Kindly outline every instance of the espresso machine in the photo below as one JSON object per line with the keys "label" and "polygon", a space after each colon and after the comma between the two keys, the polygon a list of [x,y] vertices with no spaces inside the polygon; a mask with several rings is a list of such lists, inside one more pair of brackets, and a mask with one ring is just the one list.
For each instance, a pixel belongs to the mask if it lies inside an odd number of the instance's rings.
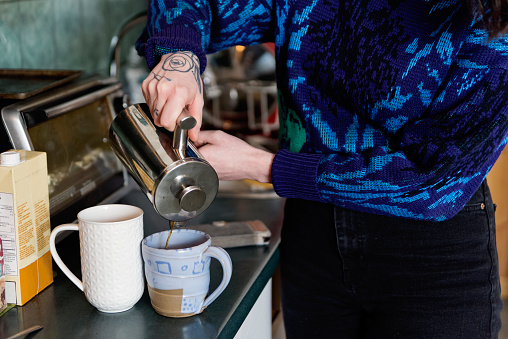
{"label": "espresso machine", "polygon": [[150,201],[159,215],[172,222],[178,227],[184,226],[188,220],[197,216],[207,209],[214,199],[217,193],[219,184],[218,177],[215,171],[188,139],[188,131],[196,125],[196,120],[185,111],[181,113],[177,120],[176,130],[172,133],[162,128],[156,127],[151,119],[148,106],[143,103],[129,106],[116,115],[110,127],[109,134],[109,142],[116,155]]}

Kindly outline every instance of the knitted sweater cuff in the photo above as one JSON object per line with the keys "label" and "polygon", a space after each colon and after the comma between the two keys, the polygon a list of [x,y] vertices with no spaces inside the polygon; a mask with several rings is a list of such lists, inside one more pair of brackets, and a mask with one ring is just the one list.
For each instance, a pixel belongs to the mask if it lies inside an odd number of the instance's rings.
{"label": "knitted sweater cuff", "polygon": [[321,200],[317,187],[317,172],[318,166],[323,156],[322,154],[295,153],[285,150],[281,150],[276,153],[273,162],[271,176],[275,192],[281,197],[294,198],[299,198],[317,201]]}
{"label": "knitted sweater cuff", "polygon": [[154,68],[159,62],[162,55],[178,51],[191,51],[199,58],[200,64],[200,71],[202,74],[206,67],[207,62],[206,55],[201,45],[201,40],[199,34],[193,34],[194,32],[187,27],[184,27],[175,25],[169,27],[165,30],[160,32],[159,36],[147,38],[147,40],[141,48],[141,52],[145,57],[147,64],[150,69]]}

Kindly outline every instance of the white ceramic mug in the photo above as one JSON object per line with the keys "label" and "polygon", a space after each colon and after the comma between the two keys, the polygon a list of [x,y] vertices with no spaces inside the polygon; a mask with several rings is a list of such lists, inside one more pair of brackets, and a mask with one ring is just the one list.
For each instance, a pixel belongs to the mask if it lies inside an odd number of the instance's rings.
{"label": "white ceramic mug", "polygon": [[[168,244],[169,248],[165,249],[169,231],[160,232],[146,237],[142,243],[142,250],[149,293],[152,305],[159,314],[170,317],[186,317],[200,313],[222,293],[230,281],[232,273],[232,263],[229,255],[223,248],[211,246],[211,239],[208,234],[190,229],[174,229]],[[223,278],[218,287],[207,298],[210,280],[210,262],[212,257],[218,260],[222,266],[223,272]]]}
{"label": "white ceramic mug", "polygon": [[[57,227],[52,231],[50,238],[50,248],[54,261],[73,283],[84,292],[86,299],[100,311],[109,313],[122,312],[132,308],[140,299],[144,291],[144,280],[140,245],[143,238],[143,210],[134,206],[117,204],[96,206],[85,209],[78,213],[79,224],[64,224]],[[68,231],[79,231],[81,262],[82,282],[65,266],[57,251],[55,245],[55,238],[59,232]]]}

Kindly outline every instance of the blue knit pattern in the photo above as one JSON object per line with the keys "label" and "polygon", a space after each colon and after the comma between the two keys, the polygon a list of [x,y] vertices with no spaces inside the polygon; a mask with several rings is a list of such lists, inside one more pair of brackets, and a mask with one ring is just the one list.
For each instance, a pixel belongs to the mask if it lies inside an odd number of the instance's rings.
{"label": "blue knit pattern", "polygon": [[462,0],[430,1],[357,0],[353,1],[307,0],[277,0],[273,3],[258,0],[160,1],[151,3],[147,28],[138,41],[138,49],[153,67],[161,54],[156,51],[189,48],[206,63],[205,54],[239,44],[244,45],[269,41],[275,41],[280,112],[280,151],[276,154],[272,168],[272,180],[276,191],[281,196],[316,200],[370,213],[416,219],[439,221],[453,217],[466,203],[479,186],[507,143],[508,127],[508,40],[506,36],[490,41],[479,23],[474,21]]}

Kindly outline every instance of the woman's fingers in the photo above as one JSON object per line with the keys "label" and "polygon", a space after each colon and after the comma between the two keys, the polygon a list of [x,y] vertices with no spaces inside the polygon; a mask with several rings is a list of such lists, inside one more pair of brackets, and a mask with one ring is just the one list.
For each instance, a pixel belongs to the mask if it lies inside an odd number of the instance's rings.
{"label": "woman's fingers", "polygon": [[179,96],[174,96],[174,97],[166,99],[165,103],[162,108],[159,117],[159,125],[165,128],[170,131],[174,131],[176,125],[176,121],[179,116],[186,105],[184,98]]}
{"label": "woman's fingers", "polygon": [[256,148],[248,144],[244,141],[221,131],[200,131],[199,138],[195,144],[203,156],[211,165],[216,171],[221,180],[253,179],[262,182],[270,182],[270,170],[274,155],[268,152]]}
{"label": "woman's fingers", "polygon": [[189,132],[189,137],[192,141],[196,141],[199,137],[199,133],[202,125],[202,109],[203,111],[204,101],[203,96],[196,96],[194,101],[187,107],[189,114],[195,118],[197,122],[196,126],[192,129]]}
{"label": "woman's fingers", "polygon": [[221,143],[222,140],[229,135],[226,136],[226,133],[222,131],[216,130],[210,130],[206,131],[201,131],[199,134],[199,138],[195,141],[196,146],[200,146],[208,144],[215,145]]}

